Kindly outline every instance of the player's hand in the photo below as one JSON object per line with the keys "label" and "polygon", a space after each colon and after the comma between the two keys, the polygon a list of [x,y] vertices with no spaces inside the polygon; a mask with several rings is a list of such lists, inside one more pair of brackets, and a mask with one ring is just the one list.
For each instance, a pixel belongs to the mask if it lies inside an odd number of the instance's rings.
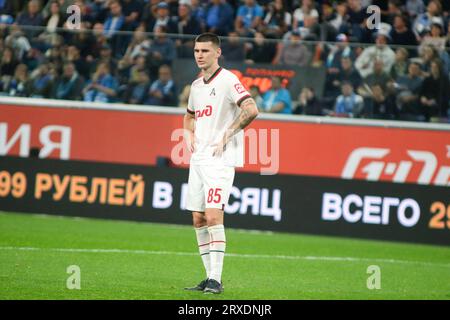
{"label": "player's hand", "polygon": [[194,153],[195,149],[195,136],[193,132],[188,130],[185,131],[187,131],[184,136],[185,136],[185,138],[188,149],[191,153]]}
{"label": "player's hand", "polygon": [[213,152],[213,156],[216,157],[221,157],[226,148],[226,146],[227,140],[225,136],[224,138],[220,140],[221,141],[213,145],[215,148]]}

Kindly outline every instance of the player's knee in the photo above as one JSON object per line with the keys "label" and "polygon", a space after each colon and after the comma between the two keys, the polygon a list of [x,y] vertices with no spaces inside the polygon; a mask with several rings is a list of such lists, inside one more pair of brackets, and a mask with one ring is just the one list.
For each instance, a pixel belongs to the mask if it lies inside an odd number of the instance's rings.
{"label": "player's knee", "polygon": [[206,217],[206,221],[208,226],[212,226],[220,224],[223,224],[223,219],[219,218],[221,217],[213,216],[211,215]]}
{"label": "player's knee", "polygon": [[196,228],[200,228],[206,226],[207,226],[206,220],[205,222],[201,221],[203,222],[194,221],[193,224],[194,227]]}
{"label": "player's knee", "polygon": [[207,221],[203,214],[194,214],[193,217],[193,225],[196,229],[197,228],[203,227],[207,225]]}

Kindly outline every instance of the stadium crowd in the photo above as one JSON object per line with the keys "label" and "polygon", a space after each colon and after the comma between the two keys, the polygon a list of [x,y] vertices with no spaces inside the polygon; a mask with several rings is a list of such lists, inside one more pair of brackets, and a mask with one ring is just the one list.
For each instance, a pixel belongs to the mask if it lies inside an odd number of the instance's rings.
{"label": "stadium crowd", "polygon": [[[223,60],[248,64],[267,63],[276,65],[321,67],[326,69],[323,94],[319,97],[312,87],[299,88],[298,96],[291,96],[290,91],[283,87],[281,79],[272,78],[272,89],[260,93],[257,86],[249,89],[263,112],[304,114],[403,120],[448,122],[450,117],[450,0],[297,0],[289,1],[247,0],[243,1],[203,0],[160,1],[154,0],[0,0],[0,95],[171,106],[185,106],[190,87],[178,88],[171,67],[176,58],[192,58],[193,36],[203,32],[213,32],[223,37]],[[381,23],[374,29],[372,13],[367,11],[369,5],[376,5],[380,10]],[[75,4],[81,15],[77,31],[70,27],[77,21],[66,9]]]}

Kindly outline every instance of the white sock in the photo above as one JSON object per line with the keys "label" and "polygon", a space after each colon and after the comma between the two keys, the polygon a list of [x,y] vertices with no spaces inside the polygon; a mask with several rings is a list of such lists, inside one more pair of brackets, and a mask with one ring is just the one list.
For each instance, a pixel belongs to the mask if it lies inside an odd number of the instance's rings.
{"label": "white sock", "polygon": [[210,274],[210,252],[209,254],[210,248],[209,249],[210,243],[210,235],[207,226],[203,226],[205,227],[195,228],[199,250],[203,263],[206,273],[207,278],[209,278]]}
{"label": "white sock", "polygon": [[209,278],[217,281],[221,284],[221,277],[222,273],[224,256],[226,245],[225,233],[223,224],[219,225],[216,225],[208,227],[209,234],[211,239],[209,248],[211,265],[211,270]]}

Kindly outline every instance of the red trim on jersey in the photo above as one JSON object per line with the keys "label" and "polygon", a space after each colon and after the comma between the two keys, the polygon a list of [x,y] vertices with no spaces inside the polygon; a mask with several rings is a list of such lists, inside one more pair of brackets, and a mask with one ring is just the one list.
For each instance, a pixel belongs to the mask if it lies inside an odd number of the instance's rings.
{"label": "red trim on jersey", "polygon": [[195,111],[193,111],[188,108],[187,107],[187,112],[191,114],[195,114]]}
{"label": "red trim on jersey", "polygon": [[251,98],[251,95],[248,94],[244,96],[237,101],[236,104],[240,107],[241,104],[245,99],[250,98]]}
{"label": "red trim on jersey", "polygon": [[207,84],[211,83],[214,78],[219,74],[222,69],[222,67],[219,67],[212,75],[208,80],[205,80],[205,78],[203,78],[203,82],[206,84]]}

